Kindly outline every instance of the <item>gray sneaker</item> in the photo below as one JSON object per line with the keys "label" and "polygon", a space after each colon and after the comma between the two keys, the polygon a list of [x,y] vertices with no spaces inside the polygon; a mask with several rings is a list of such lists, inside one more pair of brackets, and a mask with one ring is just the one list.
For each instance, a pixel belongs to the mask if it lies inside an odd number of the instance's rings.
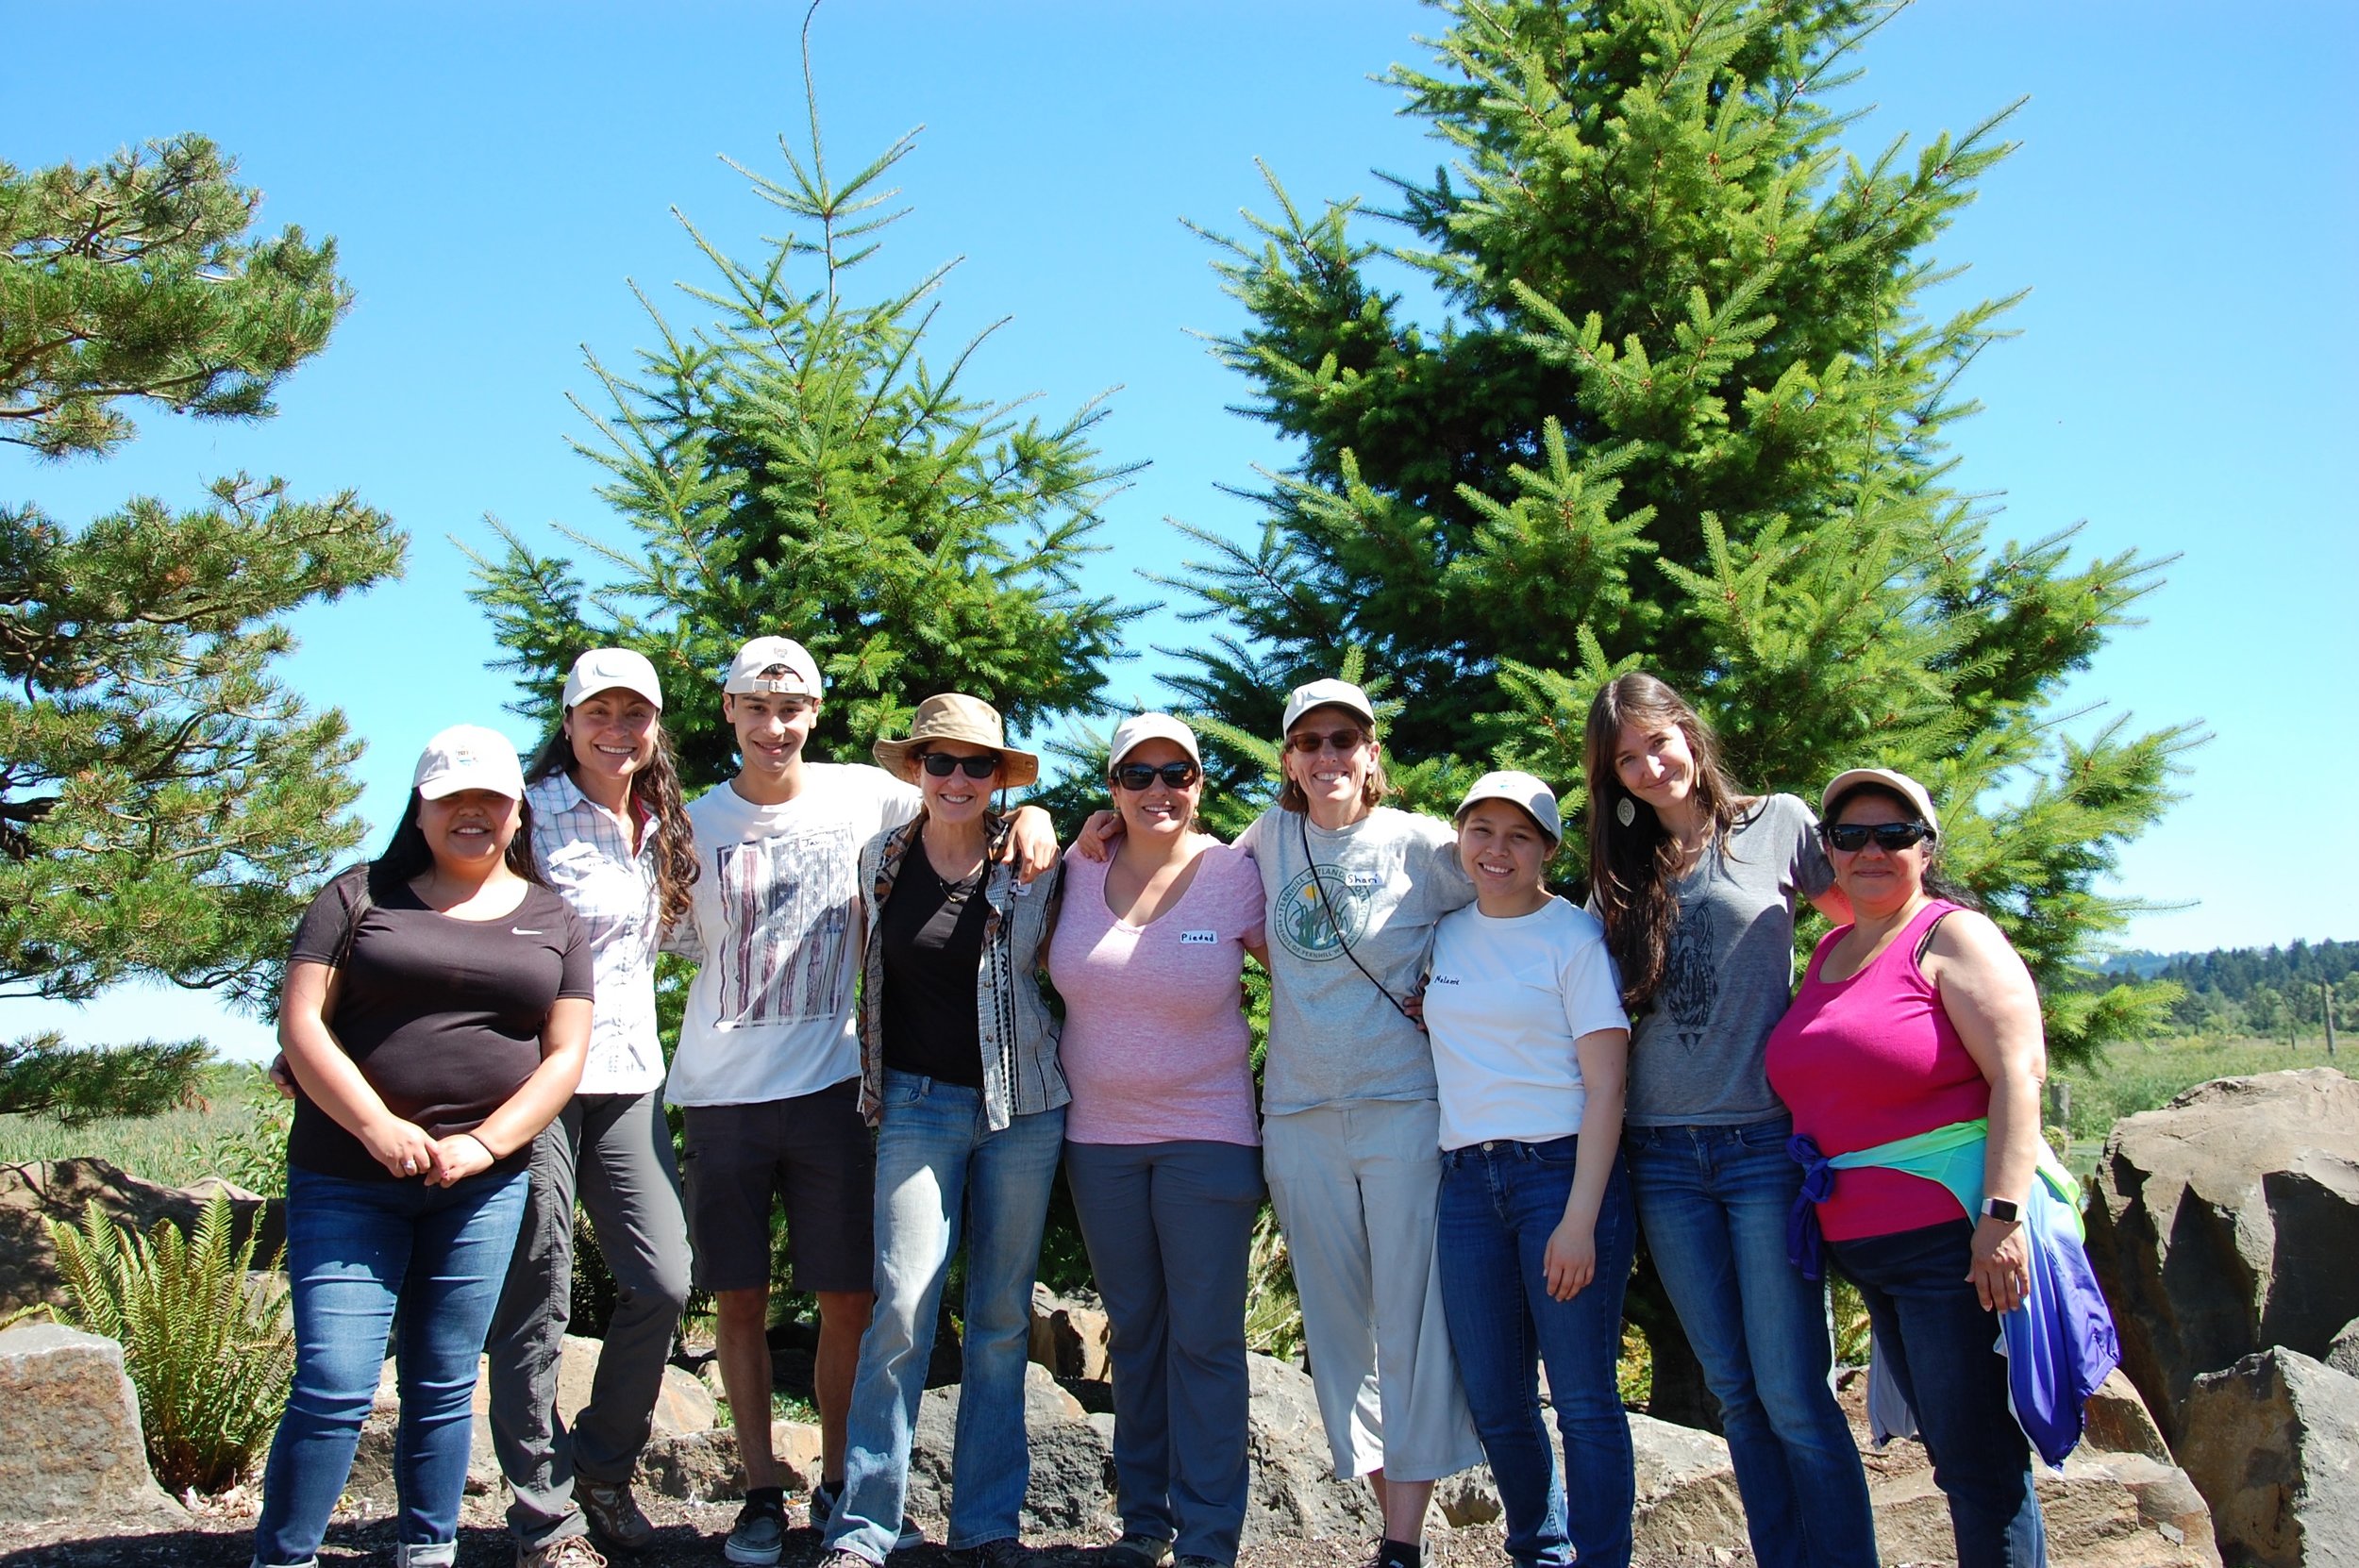
{"label": "gray sneaker", "polygon": [[1101,1549],[1099,1556],[1108,1568],[1163,1568],[1171,1562],[1172,1541],[1132,1533],[1126,1533],[1117,1542]]}
{"label": "gray sneaker", "polygon": [[1015,1538],[1010,1537],[984,1543],[953,1554],[955,1560],[964,1568],[1029,1568],[1032,1554]]}
{"label": "gray sneaker", "polygon": [[609,1484],[576,1478],[576,1501],[591,1532],[611,1549],[628,1553],[642,1550],[652,1541],[656,1529],[636,1503],[629,1483]]}
{"label": "gray sneaker", "polygon": [[761,1568],[778,1562],[782,1549],[785,1523],[783,1502],[775,1496],[747,1498],[723,1548],[728,1561]]}
{"label": "gray sneaker", "polygon": [[[835,1509],[841,1501],[842,1484],[823,1481],[811,1493],[808,1508],[811,1527],[825,1536]],[[897,1538],[889,1551],[900,1551],[922,1545],[925,1541],[924,1532],[904,1513]]]}

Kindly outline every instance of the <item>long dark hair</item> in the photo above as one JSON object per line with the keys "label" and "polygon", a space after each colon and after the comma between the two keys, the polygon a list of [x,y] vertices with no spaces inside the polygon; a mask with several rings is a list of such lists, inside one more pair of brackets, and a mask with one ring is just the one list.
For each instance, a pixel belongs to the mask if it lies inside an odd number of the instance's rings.
{"label": "long dark hair", "polygon": [[[1978,911],[1983,909],[1980,899],[1969,890],[1951,880],[1944,872],[1941,842],[1937,831],[1925,842],[1927,856],[1921,885],[1928,894]],[[1854,800],[1869,795],[1889,800],[1900,811],[1899,821],[1918,821],[1918,808],[1898,791],[1871,780],[1854,784],[1828,803],[1821,828],[1837,821],[1842,811]]]}
{"label": "long dark hair", "polygon": [[[660,713],[652,728],[653,749],[649,763],[634,771],[629,779],[629,801],[652,826],[655,840],[660,924],[668,928],[688,915],[699,870],[672,748]],[[577,759],[562,717],[536,753],[525,775],[529,784],[570,771]]]}
{"label": "long dark hair", "polygon": [[[1650,675],[1633,671],[1601,688],[1589,709],[1584,734],[1584,764],[1589,793],[1586,826],[1592,899],[1605,927],[1606,942],[1622,976],[1624,1007],[1634,1014],[1647,1008],[1662,980],[1679,906],[1677,892],[1683,859],[1677,838],[1663,826],[1653,808],[1623,788],[1614,763],[1621,730],[1628,723],[1649,726],[1669,723],[1683,734],[1693,763],[1692,798],[1707,821],[1707,851],[1725,854],[1729,834],[1748,802],[1724,771],[1719,744],[1711,726],[1672,688]],[[1630,807],[1631,822],[1620,821],[1625,802]]]}
{"label": "long dark hair", "polygon": [[[419,826],[422,799],[414,789],[384,851],[368,863],[368,886],[371,900],[381,905],[404,885],[433,867],[435,859]],[[546,886],[532,846],[532,815],[528,801],[518,800],[519,825],[504,857],[508,869],[531,884]]]}

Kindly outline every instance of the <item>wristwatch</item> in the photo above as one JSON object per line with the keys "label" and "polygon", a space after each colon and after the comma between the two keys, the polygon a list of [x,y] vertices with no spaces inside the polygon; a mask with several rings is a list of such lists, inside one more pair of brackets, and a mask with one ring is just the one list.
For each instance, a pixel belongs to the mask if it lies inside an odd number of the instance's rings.
{"label": "wristwatch", "polygon": [[2018,1223],[2021,1217],[2020,1206],[2013,1200],[1988,1195],[1983,1201],[1981,1211],[1984,1216],[1996,1219],[2003,1223]]}

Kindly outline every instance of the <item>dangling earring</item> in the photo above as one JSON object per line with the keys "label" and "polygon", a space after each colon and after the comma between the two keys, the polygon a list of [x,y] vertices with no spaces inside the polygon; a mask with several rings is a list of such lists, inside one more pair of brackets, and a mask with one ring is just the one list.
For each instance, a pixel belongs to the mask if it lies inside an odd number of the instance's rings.
{"label": "dangling earring", "polygon": [[1614,810],[1615,819],[1624,828],[1633,825],[1636,815],[1634,804],[1631,797],[1626,795],[1618,801]]}

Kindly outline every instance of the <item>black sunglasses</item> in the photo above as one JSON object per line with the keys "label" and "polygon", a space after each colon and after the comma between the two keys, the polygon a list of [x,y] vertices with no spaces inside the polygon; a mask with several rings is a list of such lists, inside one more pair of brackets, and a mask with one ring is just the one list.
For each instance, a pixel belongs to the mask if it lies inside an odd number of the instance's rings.
{"label": "black sunglasses", "polygon": [[1170,790],[1182,790],[1194,783],[1201,774],[1196,762],[1182,759],[1165,763],[1159,766],[1141,763],[1126,764],[1113,771],[1113,781],[1124,790],[1136,792],[1149,789],[1158,778]]}
{"label": "black sunglasses", "polygon": [[999,768],[1000,759],[996,753],[960,758],[942,752],[926,752],[919,759],[926,773],[939,778],[947,778],[955,772],[963,771],[967,777],[979,780],[991,777]]}
{"label": "black sunglasses", "polygon": [[1347,727],[1325,732],[1313,731],[1299,731],[1289,736],[1286,742],[1294,751],[1306,756],[1315,756],[1324,749],[1330,749],[1342,755],[1347,755],[1363,743],[1367,732],[1356,727]]}
{"label": "black sunglasses", "polygon": [[1879,847],[1888,852],[1897,852],[1935,837],[1934,829],[1922,822],[1893,822],[1873,825],[1850,824],[1828,826],[1824,831],[1831,847],[1849,854],[1864,849],[1872,837]]}

